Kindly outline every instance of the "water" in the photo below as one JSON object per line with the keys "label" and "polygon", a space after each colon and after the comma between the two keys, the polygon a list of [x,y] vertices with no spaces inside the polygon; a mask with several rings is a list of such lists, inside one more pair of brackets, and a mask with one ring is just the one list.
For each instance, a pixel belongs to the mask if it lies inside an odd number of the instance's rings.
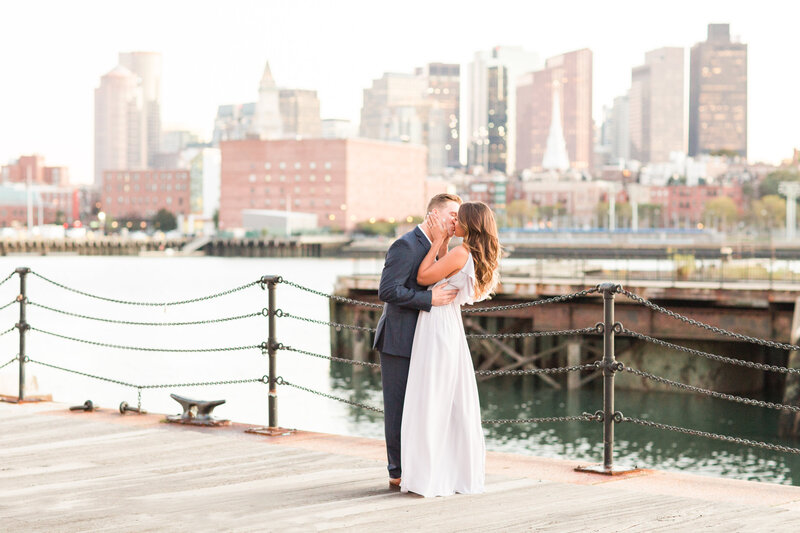
{"label": "water", "polygon": [[[51,279],[94,294],[126,300],[171,301],[201,296],[240,286],[265,274],[278,274],[313,289],[330,292],[338,275],[376,272],[382,262],[378,260],[206,258],[71,257],[4,257],[0,259],[0,277],[24,265]],[[139,385],[258,378],[267,373],[267,360],[258,349],[205,353],[167,353],[124,350],[69,341],[32,330],[28,337],[28,355],[35,360]],[[800,457],[627,424],[616,425],[615,462],[624,465],[800,485]],[[231,347],[261,344],[266,338],[266,318],[260,317],[208,325],[177,327],[141,327],[82,320],[29,305],[28,322],[35,328],[88,340],[127,346],[187,348]],[[681,393],[617,391],[616,407],[626,415],[691,428],[800,447],[799,441],[780,441],[775,435],[779,412]],[[30,301],[86,315],[136,321],[187,321],[255,313],[267,305],[266,293],[256,286],[221,298],[187,306],[135,307],[94,300],[65,291],[30,275],[27,292]],[[576,415],[601,409],[601,388],[557,392],[541,385],[532,377],[508,377],[479,382],[483,415],[486,419]],[[555,423],[485,427],[488,449],[591,462],[602,461],[602,429],[599,423]],[[312,431],[383,438],[382,416],[285,386],[279,389],[279,424]],[[381,407],[379,373],[289,352],[279,352],[278,374],[294,384]],[[228,402],[214,411],[218,416],[246,423],[267,424],[266,386],[253,384],[142,390],[142,406],[151,412],[178,413],[178,404],[169,398],[169,392],[205,399],[225,398]],[[79,405],[89,398],[102,407],[115,408],[123,400],[136,405],[136,389],[29,364],[30,393],[51,393],[55,401]],[[329,355],[330,329],[283,317],[277,323],[279,342],[316,353]],[[289,313],[321,320],[330,318],[327,300],[280,284],[277,290],[278,307]],[[16,363],[0,370],[0,393],[16,395],[17,369]],[[17,354],[18,336],[14,331],[0,338],[0,365]],[[18,318],[17,305],[0,311],[0,332],[12,326]],[[17,277],[0,287],[0,306],[17,296]]]}

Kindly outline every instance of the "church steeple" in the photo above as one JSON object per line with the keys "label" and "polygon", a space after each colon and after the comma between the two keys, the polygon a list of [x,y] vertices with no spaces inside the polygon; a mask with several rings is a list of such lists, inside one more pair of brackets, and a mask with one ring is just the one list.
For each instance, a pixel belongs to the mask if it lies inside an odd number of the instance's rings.
{"label": "church steeple", "polygon": [[260,90],[269,89],[273,89],[277,87],[271,72],[271,70],[268,62],[266,62],[259,86]]}
{"label": "church steeple", "polygon": [[280,100],[279,96],[280,92],[272,75],[268,62],[266,62],[259,87],[259,97],[256,107],[256,113],[255,120],[253,125],[255,134],[262,139],[278,139],[282,137],[282,119],[280,113]]}
{"label": "church steeple", "polygon": [[554,82],[553,87],[553,103],[551,123],[542,165],[544,170],[551,170],[564,171],[569,169],[569,159],[561,121],[561,117],[559,97],[559,86],[558,82]]}

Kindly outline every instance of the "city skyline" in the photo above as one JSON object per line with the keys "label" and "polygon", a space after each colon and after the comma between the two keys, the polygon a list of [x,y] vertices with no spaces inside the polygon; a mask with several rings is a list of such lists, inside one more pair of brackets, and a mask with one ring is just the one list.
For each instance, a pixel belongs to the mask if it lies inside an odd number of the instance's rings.
{"label": "city skyline", "polygon": [[[792,148],[800,145],[800,113],[792,103],[800,74],[777,63],[800,39],[790,28],[798,7],[765,1],[761,22],[751,15],[745,2],[674,2],[669,12],[654,15],[636,2],[571,2],[545,7],[519,2],[495,2],[490,13],[476,14],[483,2],[462,3],[457,13],[448,5],[412,3],[392,12],[370,9],[376,24],[361,23],[368,2],[344,2],[333,5],[302,2],[285,5],[274,2],[235,2],[223,5],[202,2],[138,3],[123,26],[111,24],[122,3],[83,2],[89,15],[75,22],[74,6],[42,1],[0,7],[6,19],[19,21],[0,36],[0,46],[16,52],[0,57],[0,69],[15,83],[0,86],[0,161],[5,162],[25,154],[40,153],[52,164],[68,166],[76,182],[91,183],[93,154],[93,94],[101,76],[113,68],[119,51],[154,51],[163,54],[162,122],[165,129],[190,129],[210,140],[218,105],[255,100],[264,62],[269,61],[280,86],[318,90],[322,119],[343,118],[358,122],[364,89],[386,72],[412,72],[415,67],[432,62],[469,63],[475,52],[497,46],[520,46],[547,58],[587,46],[594,54],[593,119],[599,128],[603,108],[628,89],[631,69],[639,65],[645,51],[673,45],[684,49],[687,66],[689,48],[705,39],[708,23],[730,23],[732,35],[739,35],[749,48],[748,125],[748,158],[773,162],[790,157]],[[378,20],[382,14],[394,20],[391,28]],[[31,40],[33,29],[49,38]],[[449,15],[452,25],[441,24]]]}

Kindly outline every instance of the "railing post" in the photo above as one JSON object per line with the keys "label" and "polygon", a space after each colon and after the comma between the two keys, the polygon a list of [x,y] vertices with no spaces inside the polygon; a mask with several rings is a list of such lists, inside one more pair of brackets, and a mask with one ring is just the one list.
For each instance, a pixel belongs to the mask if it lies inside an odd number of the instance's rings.
{"label": "railing post", "polygon": [[273,428],[278,428],[277,387],[276,355],[277,349],[276,324],[275,320],[276,304],[276,284],[281,281],[279,276],[264,276],[261,281],[267,284],[268,296],[268,308],[269,312],[268,321],[268,356],[269,366],[268,370],[269,380],[268,407],[268,427]]}
{"label": "railing post", "polygon": [[615,318],[614,299],[617,286],[612,283],[604,283],[599,286],[603,294],[604,323],[603,334],[604,338],[603,349],[603,407],[604,419],[603,442],[604,446],[603,455],[603,470],[607,472],[613,471],[614,420],[614,402],[615,362],[614,330]]}
{"label": "railing post", "polygon": [[19,275],[20,281],[20,291],[17,300],[20,304],[19,311],[19,322],[15,325],[19,331],[19,355],[18,353],[19,376],[18,402],[22,402],[25,398],[25,387],[26,377],[25,370],[26,348],[26,332],[30,327],[26,320],[26,306],[27,302],[26,285],[26,275],[30,272],[30,268],[26,267],[19,267],[14,271]]}
{"label": "railing post", "polygon": [[618,284],[606,282],[596,286],[603,296],[603,315],[602,330],[604,339],[603,348],[603,358],[600,366],[603,372],[603,407],[602,411],[603,433],[603,465],[575,468],[579,471],[613,475],[629,472],[637,469],[617,466],[615,469],[613,462],[614,432],[614,424],[622,420],[622,414],[615,411],[615,373],[623,369],[622,364],[615,360],[615,335],[621,326],[615,322],[615,294],[622,289]]}

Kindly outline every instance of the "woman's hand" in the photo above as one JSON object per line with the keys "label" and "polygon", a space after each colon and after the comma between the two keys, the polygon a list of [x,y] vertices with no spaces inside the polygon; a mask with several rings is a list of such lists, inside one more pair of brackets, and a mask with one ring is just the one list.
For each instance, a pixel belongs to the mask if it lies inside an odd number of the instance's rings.
{"label": "woman's hand", "polygon": [[425,222],[431,236],[431,241],[440,243],[449,237],[449,232],[446,224],[436,211],[431,211],[427,216]]}

